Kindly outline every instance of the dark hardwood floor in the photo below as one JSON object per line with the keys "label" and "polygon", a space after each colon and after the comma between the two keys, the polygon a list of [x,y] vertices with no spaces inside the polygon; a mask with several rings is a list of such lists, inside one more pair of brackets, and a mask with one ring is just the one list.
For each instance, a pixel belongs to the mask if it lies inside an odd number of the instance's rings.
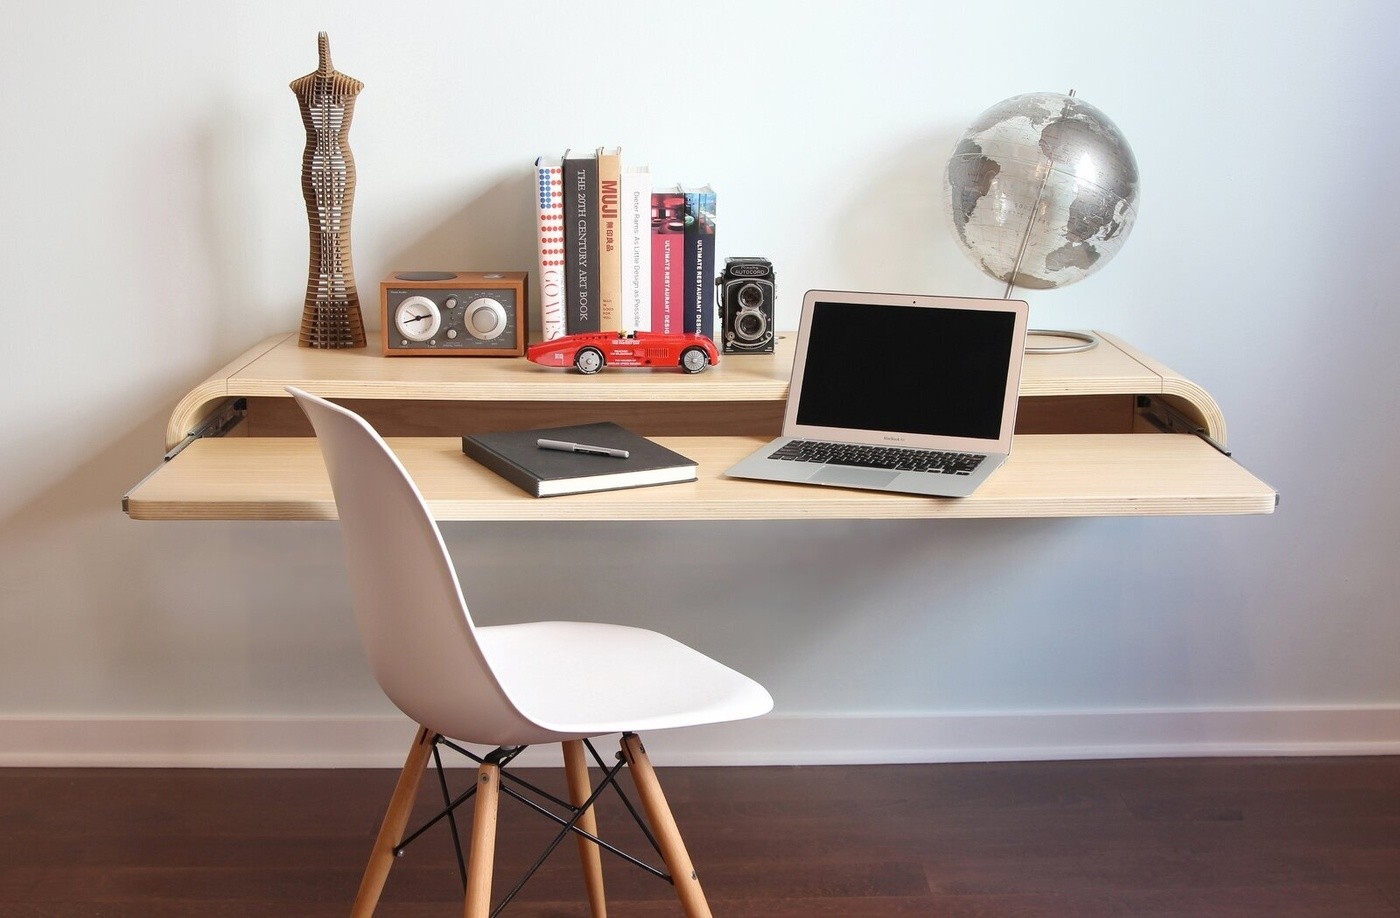
{"label": "dark hardwood floor", "polygon": [[[1400,757],[1309,759],[1222,759],[824,767],[659,768],[659,773],[716,915],[743,918],[942,916],[1400,916]],[[0,768],[0,916],[337,916],[346,915],[395,778],[393,770],[161,770]],[[378,914],[389,916],[460,915],[460,889],[450,837],[442,825],[426,834],[394,867]],[[588,914],[572,840],[558,849],[505,915],[579,917]],[[604,858],[612,916],[681,915],[668,886],[613,858]],[[502,799],[496,892],[511,885],[550,831],[540,818]],[[419,810],[429,814],[438,787],[426,775]],[[604,832],[625,819],[611,803],[600,816]],[[530,772],[528,776],[562,792],[562,774]],[[453,786],[463,786],[471,772],[452,770]]]}

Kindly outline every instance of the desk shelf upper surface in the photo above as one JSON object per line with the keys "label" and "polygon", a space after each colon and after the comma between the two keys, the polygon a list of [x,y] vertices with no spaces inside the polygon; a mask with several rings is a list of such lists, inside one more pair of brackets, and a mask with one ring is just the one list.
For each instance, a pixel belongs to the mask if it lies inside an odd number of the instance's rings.
{"label": "desk shelf upper surface", "polygon": [[[382,357],[374,349],[322,350],[299,347],[295,333],[268,338],[206,379],[179,402],[167,427],[167,448],[182,440],[218,402],[230,397],[284,397],[287,384],[333,399],[384,399],[558,402],[783,402],[787,396],[796,336],[784,332],[774,355],[730,355],[706,372],[692,376],[676,372],[637,370],[607,370],[594,376],[541,367],[521,358],[472,358]],[[1204,390],[1114,337],[1099,332],[1101,344],[1092,350],[1068,355],[1027,355],[1020,389],[1022,397],[1128,394],[1178,396],[1194,408],[1213,437],[1224,442],[1224,418],[1214,400]]]}

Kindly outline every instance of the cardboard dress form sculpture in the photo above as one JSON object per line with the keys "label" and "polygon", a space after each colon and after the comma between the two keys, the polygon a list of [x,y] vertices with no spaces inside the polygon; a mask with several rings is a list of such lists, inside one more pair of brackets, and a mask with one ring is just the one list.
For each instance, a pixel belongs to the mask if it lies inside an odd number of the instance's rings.
{"label": "cardboard dress form sculpture", "polygon": [[356,171],[347,139],[356,95],[364,88],[361,82],[332,69],[327,32],[318,33],[319,69],[290,83],[299,103],[307,138],[303,157],[302,186],[310,227],[310,265],[299,339],[300,346],[319,348],[356,348],[365,346],[365,335],[351,259],[350,230]]}

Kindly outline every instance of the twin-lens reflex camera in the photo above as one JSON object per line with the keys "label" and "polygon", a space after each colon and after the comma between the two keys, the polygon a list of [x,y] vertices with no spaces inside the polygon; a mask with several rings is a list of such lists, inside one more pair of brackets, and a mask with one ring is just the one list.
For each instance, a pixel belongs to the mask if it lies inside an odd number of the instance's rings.
{"label": "twin-lens reflex camera", "polygon": [[722,274],[715,281],[719,291],[722,353],[773,353],[775,344],[774,324],[775,308],[775,276],[770,260],[758,257],[727,257]]}

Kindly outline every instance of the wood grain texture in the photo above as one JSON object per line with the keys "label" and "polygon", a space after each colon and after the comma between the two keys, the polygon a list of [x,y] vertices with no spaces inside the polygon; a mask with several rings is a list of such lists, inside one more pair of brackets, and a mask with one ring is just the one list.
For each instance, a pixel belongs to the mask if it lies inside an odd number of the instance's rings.
{"label": "wood grain texture", "polygon": [[[655,401],[588,403],[520,401],[440,401],[393,399],[338,399],[338,403],[362,416],[384,437],[429,437],[612,421],[646,436],[755,436],[770,438],[780,435],[785,403],[772,401],[676,402]],[[1020,399],[1015,433],[1127,433],[1156,431],[1139,423],[1133,395],[1080,396],[1025,396]],[[248,398],[247,420],[231,433],[257,437],[282,436],[312,437],[311,425],[292,399],[265,396]]]}
{"label": "wood grain texture", "polygon": [[[294,333],[264,341],[225,366],[181,400],[166,430],[172,447],[218,403],[230,397],[246,397],[249,415],[235,438],[199,441],[131,490],[126,511],[136,519],[334,519],[335,512],[317,450],[284,387],[290,384],[344,402],[389,437],[441,520],[845,519],[1215,514],[1272,512],[1275,491],[1196,438],[1183,434],[1153,435],[1134,405],[1137,395],[1164,396],[1223,443],[1224,418],[1207,392],[1136,349],[1100,331],[1101,346],[1075,355],[1027,355],[1016,443],[1011,461],[972,497],[954,501],[854,491],[731,481],[722,472],[779,430],[795,344],[792,333],[782,334],[775,355],[731,356],[705,374],[617,371],[586,377],[511,358],[448,361],[407,357],[387,359],[366,351],[299,348]],[[460,455],[456,434],[596,421],[615,420],[700,461],[700,478],[693,484],[541,500],[530,499]]]}
{"label": "wood grain texture", "polygon": [[467,880],[463,912],[464,918],[489,918],[492,902],[491,895],[495,861],[495,852],[499,802],[500,769],[494,763],[484,762],[477,769],[477,780],[470,840],[470,849],[467,860]]}
{"label": "wood grain texture", "polygon": [[711,918],[712,913],[695,868],[640,736],[633,734],[622,737],[621,749],[631,771],[631,775],[659,847],[664,857],[673,886],[687,918]]}
{"label": "wood grain texture", "polygon": [[[718,436],[727,435],[775,437],[781,432],[783,403],[749,400],[727,403],[639,401],[635,402],[581,403],[526,401],[480,401],[373,399],[337,399],[337,403],[361,415],[384,437],[449,437],[467,434],[612,421],[645,436]],[[291,398],[255,397],[248,399],[248,419],[236,429],[255,437],[284,436],[309,437],[314,434],[306,417]]]}
{"label": "wood grain texture", "polygon": [[405,838],[405,827],[413,809],[427,760],[433,748],[433,737],[425,728],[420,726],[402,768],[376,838],[351,911],[351,918],[368,918],[373,915],[383,888],[395,860],[394,850]]}
{"label": "wood grain texture", "polygon": [[[717,366],[694,377],[678,372],[614,370],[587,377],[572,372],[540,367],[521,358],[448,360],[404,357],[386,359],[367,350],[322,350],[297,347],[295,334],[260,343],[201,383],[177,405],[167,429],[167,449],[173,446],[210,411],[210,403],[233,395],[289,399],[283,387],[290,384],[327,398],[410,401],[534,402],[607,407],[616,403],[661,403],[678,412],[695,403],[766,402],[779,407],[785,402],[794,354],[794,333],[782,333],[773,355],[729,355]],[[1027,355],[1020,389],[1023,399],[1043,397],[1172,394],[1186,400],[1212,436],[1224,443],[1224,418],[1208,393],[1125,344],[1101,332],[1102,344],[1091,351],[1066,355]]]}
{"label": "wood grain texture", "polygon": [[1205,429],[1206,433],[1222,445],[1228,442],[1226,425],[1223,413],[1218,405],[1205,389],[1171,369],[1154,357],[1110,334],[1100,332],[1103,341],[1109,344],[1162,379],[1161,394],[1168,396],[1176,407]]}
{"label": "wood grain texture", "polygon": [[[1397,918],[1400,914],[1400,757],[1241,759],[1237,758],[750,768],[657,768],[715,914],[740,918],[898,918],[1014,916],[1018,918]],[[51,769],[0,769],[0,913],[10,918],[155,918],[268,915],[342,918],[353,900],[361,868],[397,776],[393,770]],[[441,824],[415,843],[395,866],[376,914],[385,918],[459,915],[463,893],[448,832]],[[590,910],[575,856],[561,849],[504,914],[509,918],[586,918]],[[507,801],[499,812],[495,859],[502,877],[514,883],[556,828]],[[674,918],[682,913],[670,886],[613,861],[609,893],[614,918]],[[525,777],[563,793],[563,770],[522,772]],[[627,814],[607,795],[604,826],[628,823]],[[424,792],[411,825],[431,814],[438,794]],[[450,773],[454,793],[470,785],[474,768]]]}
{"label": "wood grain texture", "polygon": [[[1011,459],[970,498],[946,499],[729,479],[722,472],[763,442],[753,437],[657,438],[659,442],[699,462],[698,481],[656,487],[536,499],[462,455],[459,438],[401,438],[388,441],[420,487],[435,517],[441,520],[497,520],[906,519],[1270,513],[1275,505],[1275,491],[1197,437],[1177,434],[1028,435],[1017,439]],[[127,511],[133,519],[160,520],[200,519],[327,520],[337,515],[317,443],[309,438],[239,438],[196,441],[128,494]]]}
{"label": "wood grain texture", "polygon": [[[606,897],[601,848],[588,839],[578,835],[576,842],[590,906],[590,918],[607,918]],[[561,744],[570,803],[577,808],[587,803],[592,791],[587,758],[582,740],[570,740]],[[580,814],[577,825],[581,830],[595,836],[599,835],[595,811],[591,807]]]}
{"label": "wood grain texture", "polygon": [[295,341],[296,332],[266,338],[225,365],[192,389],[177,403],[167,424],[166,433],[166,450],[171,449],[198,427],[220,403],[229,397],[229,380],[250,363],[284,342]]}

